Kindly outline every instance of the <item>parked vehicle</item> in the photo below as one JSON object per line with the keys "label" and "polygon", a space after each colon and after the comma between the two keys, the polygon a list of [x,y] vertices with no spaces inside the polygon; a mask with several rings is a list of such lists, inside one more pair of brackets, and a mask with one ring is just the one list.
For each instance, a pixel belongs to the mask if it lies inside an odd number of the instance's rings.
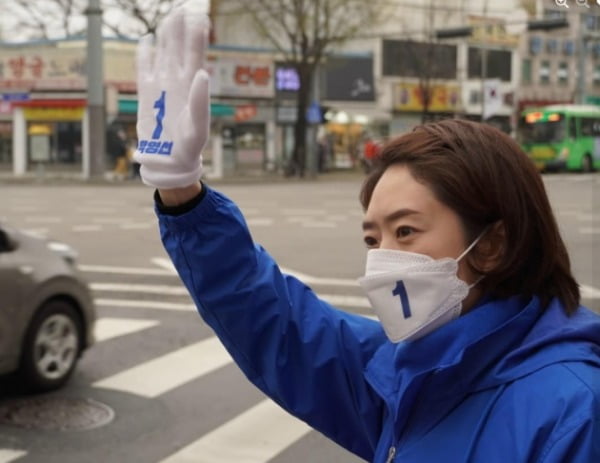
{"label": "parked vehicle", "polygon": [[561,170],[590,172],[600,167],[600,107],[591,105],[553,105],[535,109],[528,109],[523,112],[519,124],[519,140],[523,149],[531,158],[540,170]]}
{"label": "parked vehicle", "polygon": [[68,245],[32,236],[17,230],[0,225],[0,374],[16,373],[19,390],[34,392],[48,391],[60,387],[69,379],[83,351],[94,343],[93,331],[96,315],[91,292],[88,285],[78,270],[76,264],[77,253]]}

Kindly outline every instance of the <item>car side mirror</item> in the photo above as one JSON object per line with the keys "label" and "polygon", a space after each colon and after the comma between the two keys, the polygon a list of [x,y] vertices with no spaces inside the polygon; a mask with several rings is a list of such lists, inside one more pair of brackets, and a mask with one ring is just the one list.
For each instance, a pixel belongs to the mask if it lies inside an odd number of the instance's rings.
{"label": "car side mirror", "polygon": [[9,252],[15,249],[16,247],[16,243],[9,234],[9,233],[2,229],[0,229],[0,252]]}

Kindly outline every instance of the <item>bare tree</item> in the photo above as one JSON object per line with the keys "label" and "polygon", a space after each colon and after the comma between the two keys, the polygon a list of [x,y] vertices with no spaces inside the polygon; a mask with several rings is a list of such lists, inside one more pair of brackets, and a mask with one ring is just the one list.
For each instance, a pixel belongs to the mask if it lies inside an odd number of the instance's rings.
{"label": "bare tree", "polygon": [[[20,38],[61,39],[85,34],[86,25],[85,12],[89,0],[1,0],[5,9],[2,14],[12,18],[13,30],[5,30],[4,34],[7,39],[18,30]],[[123,38],[135,38],[148,33],[154,33],[161,19],[173,8],[183,2],[183,0],[102,0],[103,18],[105,29],[110,33]]]}
{"label": "bare tree", "polygon": [[[259,32],[276,48],[286,62],[297,70],[300,86],[297,96],[297,114],[292,158],[286,169],[286,175],[304,176],[306,160],[306,138],[307,124],[306,115],[313,88],[313,79],[318,66],[333,47],[341,44],[380,23],[390,9],[391,2],[386,0],[220,0],[221,7],[232,6],[251,17]],[[230,9],[228,14],[234,13]]]}
{"label": "bare tree", "polygon": [[17,31],[22,35],[28,38],[48,39],[70,37],[82,33],[82,22],[77,23],[77,17],[82,17],[86,4],[85,0],[5,0],[3,15],[11,16],[13,25],[12,30],[6,29],[4,35],[8,38]]}

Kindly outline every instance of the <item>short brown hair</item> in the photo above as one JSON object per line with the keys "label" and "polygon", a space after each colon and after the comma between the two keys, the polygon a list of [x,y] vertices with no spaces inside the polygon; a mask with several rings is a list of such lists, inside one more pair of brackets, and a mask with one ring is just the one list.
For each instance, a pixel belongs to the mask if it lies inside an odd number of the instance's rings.
{"label": "short brown hair", "polygon": [[566,312],[571,313],[578,307],[580,298],[579,288],[571,273],[569,256],[559,231],[541,176],[532,162],[512,138],[489,125],[457,119],[449,119],[419,126],[411,132],[391,140],[383,149],[373,169],[364,181],[360,195],[361,205],[367,210],[374,188],[389,165],[405,164],[415,179],[430,188],[438,200],[456,212],[461,219],[467,240],[473,240],[485,229],[496,223],[503,224],[505,241],[500,259],[492,270],[480,271],[469,257],[470,266],[486,276],[480,283],[485,292],[493,297],[506,297],[518,295],[526,297],[537,295],[545,307],[554,296],[560,299]]}

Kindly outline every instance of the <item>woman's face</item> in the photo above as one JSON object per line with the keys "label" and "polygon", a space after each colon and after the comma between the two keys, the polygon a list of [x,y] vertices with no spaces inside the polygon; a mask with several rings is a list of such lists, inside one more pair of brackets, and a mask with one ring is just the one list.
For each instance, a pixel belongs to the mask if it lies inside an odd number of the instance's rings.
{"label": "woman's face", "polygon": [[[459,216],[452,210],[437,199],[428,187],[416,181],[405,165],[393,165],[386,170],[375,187],[363,223],[363,234],[365,243],[368,248],[376,248],[407,251],[427,255],[435,259],[448,257],[457,259],[469,245],[466,240]],[[469,284],[473,283],[477,278],[462,259],[459,263],[458,277]],[[463,307],[468,308],[477,294],[472,294],[463,303]]]}

